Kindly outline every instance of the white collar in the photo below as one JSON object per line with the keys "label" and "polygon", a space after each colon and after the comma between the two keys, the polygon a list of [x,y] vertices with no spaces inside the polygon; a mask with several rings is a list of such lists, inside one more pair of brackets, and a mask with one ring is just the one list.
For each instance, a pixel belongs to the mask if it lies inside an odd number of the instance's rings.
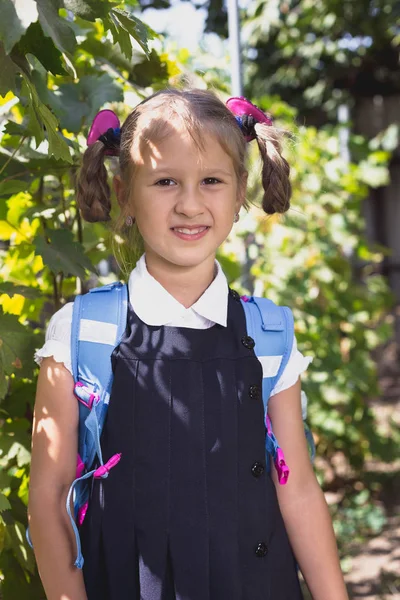
{"label": "white collar", "polygon": [[226,277],[219,263],[215,261],[217,273],[213,281],[198,300],[191,307],[186,308],[173,297],[148,271],[146,266],[145,255],[142,255],[130,275],[128,285],[131,304],[138,317],[148,325],[157,326],[165,325],[171,322],[175,322],[183,315],[189,311],[193,311],[202,317],[212,322],[227,327],[228,294],[228,285]]}

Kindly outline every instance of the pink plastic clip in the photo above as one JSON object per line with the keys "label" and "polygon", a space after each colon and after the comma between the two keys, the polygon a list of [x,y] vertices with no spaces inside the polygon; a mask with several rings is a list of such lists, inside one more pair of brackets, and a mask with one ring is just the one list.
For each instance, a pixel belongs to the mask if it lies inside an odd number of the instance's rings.
{"label": "pink plastic clip", "polygon": [[87,502],[79,508],[77,517],[78,525],[80,526],[82,525],[85,518],[88,507],[88,502]]}
{"label": "pink plastic clip", "polygon": [[[255,105],[245,98],[243,97],[232,97],[227,100],[226,105],[231,112],[237,117],[243,117],[244,115],[248,115],[253,117],[257,123],[264,123],[270,126],[274,123],[273,122],[271,115],[265,113]],[[246,141],[251,141],[256,136],[246,135]]]}
{"label": "pink plastic clip", "polygon": [[[120,122],[118,117],[113,111],[108,109],[105,109],[98,112],[94,118],[88,135],[87,142],[88,146],[95,143],[101,136],[101,135],[106,133],[108,129],[113,128],[111,129],[120,128]],[[105,153],[108,155],[118,155],[118,152],[111,149],[107,149]]]}
{"label": "pink plastic clip", "polygon": [[277,451],[275,459],[275,467],[277,472],[279,484],[284,485],[287,483],[290,471],[285,461],[284,454],[281,448],[277,448]]}
{"label": "pink plastic clip", "polygon": [[94,478],[106,478],[108,475],[110,470],[119,463],[120,460],[122,455],[123,454],[119,453],[114,455],[108,460],[106,464],[102,465],[96,469],[96,470],[93,475]]}
{"label": "pink plastic clip", "polygon": [[265,422],[268,434],[270,435],[272,432],[271,422],[269,417],[268,414],[267,414],[265,418]]}
{"label": "pink plastic clip", "polygon": [[82,476],[85,467],[83,462],[79,454],[77,454],[77,461],[76,474],[76,478],[80,478]]}
{"label": "pink plastic clip", "polygon": [[242,295],[241,298],[244,302],[248,302],[250,301],[250,297],[245,295]]}

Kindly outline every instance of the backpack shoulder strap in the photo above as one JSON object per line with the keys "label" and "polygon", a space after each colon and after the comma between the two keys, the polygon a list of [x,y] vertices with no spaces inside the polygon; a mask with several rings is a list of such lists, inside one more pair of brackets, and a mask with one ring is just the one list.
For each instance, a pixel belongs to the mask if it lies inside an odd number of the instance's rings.
{"label": "backpack shoulder strap", "polygon": [[[73,374],[75,385],[75,393],[79,400],[79,454],[85,466],[89,468],[97,453],[102,464],[102,459],[99,440],[103,426],[110,396],[113,377],[111,358],[112,352],[119,342],[126,328],[128,299],[127,286],[119,282],[92,289],[86,294],[76,297],[74,304],[71,334],[71,358]],[[96,410],[92,410],[94,398],[96,401]],[[92,436],[86,431],[93,428]]]}
{"label": "backpack shoulder strap", "polygon": [[255,352],[262,365],[263,373],[263,398],[265,413],[271,392],[284,371],[289,359],[293,345],[294,335],[294,324],[292,312],[288,307],[280,307],[269,299],[256,297],[242,297],[242,303],[246,318],[247,332],[255,341]]}
{"label": "backpack shoulder strap", "polygon": [[[75,536],[77,547],[77,557],[74,564],[81,569],[83,565],[83,559],[78,528],[76,522],[81,522],[80,509],[84,513],[88,498],[88,486],[82,485],[92,477],[107,477],[110,469],[117,464],[121,456],[120,454],[114,455],[104,465],[100,443],[100,439],[108,408],[113,378],[111,354],[120,341],[126,327],[127,319],[128,297],[127,286],[120,283],[113,283],[108,285],[92,289],[86,294],[76,297],[74,304],[71,332],[71,358],[74,381],[74,392],[79,401],[78,465],[77,476],[70,488],[66,502],[66,507]],[[96,469],[92,469],[96,455],[100,466]],[[71,499],[74,505],[74,517],[71,510]]]}
{"label": "backpack shoulder strap", "polygon": [[284,455],[272,430],[272,425],[268,415],[268,402],[273,389],[287,365],[292,349],[294,337],[294,325],[292,311],[287,307],[279,307],[270,300],[256,297],[242,297],[242,302],[246,318],[247,332],[255,342],[254,350],[262,366],[263,375],[262,386],[262,395],[264,407],[264,415],[266,430],[266,459],[268,472],[270,469],[270,455],[273,460],[277,473],[279,483],[283,485],[288,481],[289,469],[285,462]]}
{"label": "backpack shoulder strap", "polygon": [[93,385],[109,393],[112,381],[112,372],[110,358],[112,351],[119,342],[125,330],[127,315],[127,286],[119,282],[92,289],[86,294],[76,297],[74,304],[71,334],[71,357],[74,381],[79,381],[85,384]]}

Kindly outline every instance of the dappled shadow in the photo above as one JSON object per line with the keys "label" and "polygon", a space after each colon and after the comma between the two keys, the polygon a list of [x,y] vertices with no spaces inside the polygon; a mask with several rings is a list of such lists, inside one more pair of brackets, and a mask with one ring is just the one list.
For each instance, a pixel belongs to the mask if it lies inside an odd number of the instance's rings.
{"label": "dappled shadow", "polygon": [[377,579],[365,579],[364,581],[357,583],[350,583],[347,587],[350,599],[353,600],[363,599],[368,600],[394,600],[394,598],[398,598],[400,594],[400,576],[386,571],[382,569]]}

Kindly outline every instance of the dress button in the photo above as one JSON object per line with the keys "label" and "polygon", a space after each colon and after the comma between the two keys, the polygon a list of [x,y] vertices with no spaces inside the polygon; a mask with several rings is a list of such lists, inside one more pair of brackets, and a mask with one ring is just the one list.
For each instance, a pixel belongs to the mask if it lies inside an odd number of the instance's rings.
{"label": "dress button", "polygon": [[240,301],[240,296],[238,292],[230,288],[229,289],[229,293],[233,299],[237,300],[235,301]]}
{"label": "dress button", "polygon": [[251,385],[249,388],[249,397],[252,399],[259,399],[261,396],[261,390],[260,386],[256,385]]}
{"label": "dress button", "polygon": [[260,557],[265,557],[268,552],[268,548],[266,543],[262,542],[259,542],[257,546],[255,552],[256,556],[262,558]]}
{"label": "dress button", "polygon": [[264,468],[263,464],[259,462],[255,462],[252,466],[251,471],[254,477],[259,478],[264,472]]}
{"label": "dress button", "polygon": [[248,336],[244,336],[241,341],[242,345],[249,349],[253,349],[255,345],[255,342],[252,337]]}

